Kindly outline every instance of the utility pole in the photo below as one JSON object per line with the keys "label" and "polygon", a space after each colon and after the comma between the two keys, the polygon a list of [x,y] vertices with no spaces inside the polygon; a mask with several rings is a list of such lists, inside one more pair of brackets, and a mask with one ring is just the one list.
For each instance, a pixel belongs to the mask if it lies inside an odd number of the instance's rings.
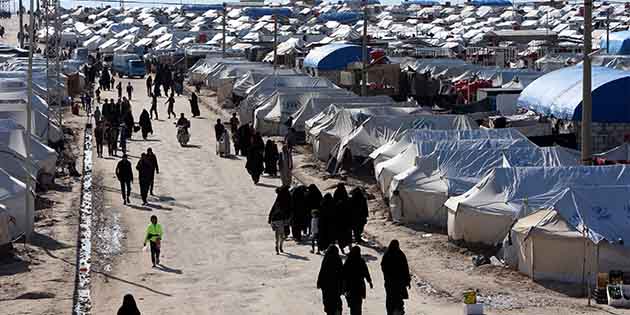
{"label": "utility pole", "polygon": [[227,5],[224,1],[223,6],[222,26],[222,57],[225,58],[226,56],[226,27],[227,9]]}
{"label": "utility pole", "polygon": [[592,104],[591,67],[592,33],[592,0],[584,0],[584,33],[583,66],[583,92],[581,128],[581,156],[583,163],[588,164],[592,156],[592,132],[591,128],[592,118]]}
{"label": "utility pole", "polygon": [[278,36],[277,38],[278,32],[278,23],[277,19],[278,19],[276,14],[273,15],[274,25],[274,46],[273,57],[274,55],[273,62],[273,68],[275,71],[277,67],[277,63],[278,57],[277,59],[277,54]]}
{"label": "utility pole", "polygon": [[19,9],[18,7],[19,25],[20,35],[19,38],[19,47],[22,48],[24,47],[24,36],[25,38],[23,19],[23,11],[22,9],[23,5],[22,0],[19,0],[19,5],[18,3]]}
{"label": "utility pole", "polygon": [[606,53],[609,54],[609,40],[610,22],[610,8],[607,9],[606,29]]}
{"label": "utility pole", "polygon": [[368,15],[368,0],[364,0],[363,6],[364,4],[363,17],[363,28],[362,51],[362,65],[361,96],[367,96],[367,65],[368,61],[367,46],[367,39],[368,33],[367,35]]}
{"label": "utility pole", "polygon": [[[27,89],[26,128],[25,132],[26,136],[25,146],[26,156],[26,192],[25,203],[27,214],[27,225],[29,228],[26,235],[26,240],[29,241],[34,227],[34,206],[31,202],[32,180],[30,172],[32,164],[31,147],[31,130],[33,87],[32,79],[33,77],[33,60],[34,36],[30,35],[29,38],[29,52],[27,78]],[[29,29],[29,34],[34,34],[34,0],[30,0]]]}

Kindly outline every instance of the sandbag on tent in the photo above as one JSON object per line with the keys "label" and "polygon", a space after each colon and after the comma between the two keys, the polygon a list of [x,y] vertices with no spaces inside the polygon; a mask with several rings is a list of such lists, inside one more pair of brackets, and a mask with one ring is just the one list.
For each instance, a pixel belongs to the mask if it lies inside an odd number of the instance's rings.
{"label": "sandbag on tent", "polygon": [[585,282],[595,284],[596,275],[601,272],[607,274],[613,270],[630,270],[630,249],[628,244],[630,220],[626,211],[620,210],[627,208],[627,197],[630,193],[630,186],[626,184],[617,186],[581,186],[567,187],[558,198],[547,205],[547,209],[539,211],[518,220],[510,232],[511,246],[506,246],[507,260],[522,273],[527,275],[534,280],[549,280],[577,284]]}
{"label": "sandbag on tent", "polygon": [[389,96],[376,96],[362,97],[354,95],[342,96],[335,97],[326,95],[321,97],[312,98],[295,113],[293,117],[293,128],[300,132],[305,131],[305,122],[324,110],[329,106],[334,104],[339,107],[345,108],[358,107],[383,106],[401,106],[408,107],[412,105],[405,103],[395,103]]}
{"label": "sandbag on tent", "polygon": [[462,150],[467,149],[471,150],[498,149],[507,149],[513,147],[536,147],[536,145],[526,139],[511,140],[495,139],[476,139],[478,140],[444,141],[421,141],[408,144],[404,151],[393,157],[380,163],[374,165],[376,179],[384,195],[388,193],[390,184],[393,177],[414,166],[416,158],[429,155],[435,151],[456,150]]}
{"label": "sandbag on tent", "polygon": [[[32,208],[27,212],[25,200],[27,196],[26,185],[15,177],[13,177],[2,168],[0,168],[0,205],[4,206],[8,214],[15,219],[15,224],[9,224],[8,233],[11,240],[15,240],[24,234],[27,234],[33,231],[34,213],[34,209]],[[34,195],[28,192],[29,204],[34,208]]]}
{"label": "sandbag on tent", "polygon": [[442,130],[414,129],[408,130],[401,134],[395,139],[382,146],[375,150],[370,154],[370,158],[374,159],[374,165],[391,158],[405,150],[410,143],[418,143],[424,141],[456,141],[484,139],[507,140],[528,140],[525,136],[521,134],[518,130],[510,128],[503,129],[474,129],[452,130]]}
{"label": "sandbag on tent", "polygon": [[462,115],[432,115],[418,108],[418,111],[401,117],[385,116],[376,119],[374,118],[367,121],[356,128],[349,134],[340,139],[340,143],[333,153],[338,161],[342,161],[345,150],[350,150],[351,155],[355,158],[367,158],[377,148],[394,139],[397,134],[410,129],[440,129],[453,130],[474,129],[478,128],[477,124],[469,117]]}
{"label": "sandbag on tent", "polygon": [[564,192],[568,187],[579,186],[587,186],[591,187],[630,184],[630,170],[622,166],[615,165],[598,167],[592,166],[558,167],[546,168],[538,167],[524,168],[520,167],[508,168],[496,168],[486,176],[475,186],[460,196],[450,198],[445,204],[448,210],[448,231],[450,239],[473,243],[479,243],[494,245],[502,241],[507,234],[513,222],[518,218],[528,214],[527,212],[546,208],[548,204]]}
{"label": "sandbag on tent", "polygon": [[[402,221],[428,223],[440,227],[447,227],[447,210],[444,204],[450,197],[464,194],[495,168],[499,167],[536,166],[560,166],[557,160],[547,161],[546,156],[538,147],[515,147],[504,150],[456,150],[436,151],[427,156],[417,158],[414,166],[395,176],[390,185],[389,198],[396,189],[402,200],[404,216]],[[575,161],[566,161],[566,165],[576,165]]]}
{"label": "sandbag on tent", "polygon": [[351,95],[351,92],[342,89],[330,88],[304,89],[298,88],[289,92],[285,91],[277,91],[264,103],[254,111],[254,128],[263,135],[270,136],[286,135],[287,127],[283,124],[311,98],[325,95],[338,96]]}
{"label": "sandbag on tent", "polygon": [[394,117],[402,117],[411,113],[418,111],[419,107],[380,107],[358,108],[345,109],[336,107],[332,104],[329,113],[334,113],[319,124],[309,130],[308,137],[311,141],[314,153],[317,158],[323,161],[327,161],[331,155],[335,147],[343,137],[348,135],[356,128],[373,116],[390,116],[390,120],[394,120]]}

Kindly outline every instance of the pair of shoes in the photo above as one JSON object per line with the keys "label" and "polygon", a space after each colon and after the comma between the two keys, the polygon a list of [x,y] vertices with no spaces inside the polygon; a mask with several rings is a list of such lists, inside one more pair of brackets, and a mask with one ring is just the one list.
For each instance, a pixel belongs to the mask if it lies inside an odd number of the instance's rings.
{"label": "pair of shoes", "polygon": [[282,248],[282,247],[279,249],[281,253],[285,253],[284,252]]}
{"label": "pair of shoes", "polygon": [[126,202],[128,203],[131,203],[129,198],[128,197]]}
{"label": "pair of shoes", "polygon": [[123,200],[123,204],[126,205],[127,203],[127,202],[124,198]]}

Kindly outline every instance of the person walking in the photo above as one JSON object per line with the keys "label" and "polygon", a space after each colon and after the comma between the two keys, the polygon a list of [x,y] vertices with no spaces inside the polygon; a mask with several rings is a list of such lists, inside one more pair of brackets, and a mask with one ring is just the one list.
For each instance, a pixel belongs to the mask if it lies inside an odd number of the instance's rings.
{"label": "person walking", "polygon": [[407,288],[411,288],[411,278],[407,260],[405,255],[400,249],[398,240],[394,239],[390,243],[381,260],[381,268],[383,273],[386,296],[386,307],[387,315],[404,315],[404,300],[409,298]]}
{"label": "person walking", "polygon": [[124,124],[120,124],[119,130],[120,128],[120,147],[124,155],[125,154],[127,153],[127,149],[126,145],[127,143],[128,135],[130,132],[130,131],[127,127],[127,125],[123,123]]}
{"label": "person walking", "polygon": [[153,134],[152,125],[150,116],[149,112],[144,109],[143,110],[139,119],[139,125],[141,129],[143,139],[147,141],[148,133]]}
{"label": "person walking", "polygon": [[230,130],[232,134],[236,134],[239,127],[240,122],[236,115],[238,114],[234,113],[233,112],[232,116],[229,121],[230,125]]}
{"label": "person walking", "polygon": [[342,315],[342,302],[341,300],[342,288],[343,266],[338,249],[335,245],[330,245],[327,249],[321,265],[317,280],[317,288],[322,291],[322,300],[324,307],[324,312],[328,315]]}
{"label": "person walking", "polygon": [[109,155],[117,156],[118,144],[118,140],[119,128],[114,125],[110,125],[109,130],[110,131],[108,141],[109,151],[112,153]]}
{"label": "person walking", "polygon": [[289,155],[290,155],[288,146],[285,143],[282,147],[282,151],[279,155],[278,162],[278,169],[280,173],[280,176],[283,186],[290,186],[292,182],[292,170],[290,166],[290,160]]}
{"label": "person walking", "polygon": [[293,166],[293,158],[292,158],[294,147],[296,146],[297,142],[297,136],[296,132],[294,128],[289,128],[284,140],[285,143],[288,147],[288,160],[289,166],[292,170]]}
{"label": "person walking", "polygon": [[147,198],[152,180],[155,171],[152,163],[147,157],[145,153],[142,153],[140,158],[136,166],[136,170],[138,171],[138,175],[141,197],[143,202],[142,205],[144,206],[148,204]]}
{"label": "person walking", "polygon": [[174,111],[174,106],[175,100],[173,95],[170,95],[165,104],[168,104],[167,110],[168,118],[169,120],[171,117],[171,113],[173,116],[173,118],[177,118],[177,117]]}
{"label": "person walking", "polygon": [[102,116],[102,114],[98,106],[96,106],[96,108],[93,114],[95,124],[97,124],[97,125],[101,122]]}
{"label": "person walking", "polygon": [[[261,149],[259,145],[253,145],[248,149],[247,156],[246,168],[248,172],[252,178],[254,184],[258,184],[260,177],[264,170],[263,160],[264,160],[263,152],[264,150],[264,142]],[[261,138],[259,140],[255,140],[254,143],[262,142]]]}
{"label": "person walking", "polygon": [[153,80],[151,76],[152,75],[148,75],[146,80],[147,96],[151,97],[152,95],[152,90]]}
{"label": "person walking", "polygon": [[[118,85],[117,83],[116,87],[118,94],[118,99],[121,99],[122,97],[122,82],[118,82]],[[114,80],[112,76],[112,85],[114,85]]]}
{"label": "person walking", "polygon": [[275,248],[276,254],[283,253],[283,244],[286,237],[285,228],[287,226],[290,215],[291,199],[290,193],[288,187],[282,187],[277,189],[277,196],[268,216],[268,224],[270,224],[275,234]]}
{"label": "person walking", "polygon": [[121,159],[118,163],[115,172],[116,176],[120,183],[122,197],[124,205],[130,203],[131,185],[133,181],[133,174],[131,164],[126,154],[124,154]]}
{"label": "person walking", "polygon": [[366,296],[366,287],[365,282],[367,281],[371,289],[373,288],[372,280],[365,260],[361,256],[361,252],[359,246],[353,246],[343,267],[343,274],[344,292],[351,315],[362,315],[362,303]]}
{"label": "person walking", "polygon": [[343,183],[339,183],[333,195],[333,198],[335,202],[335,238],[338,242],[342,254],[344,253],[344,249],[351,246],[352,242],[351,213],[349,206],[349,199],[347,191]]}
{"label": "person walking", "polygon": [[269,176],[276,177],[278,170],[278,165],[279,153],[276,145],[273,140],[267,140],[265,147],[264,161],[265,163],[265,171]]}
{"label": "person walking", "polygon": [[161,243],[163,236],[163,228],[158,222],[157,216],[153,215],[149,218],[151,223],[146,227],[146,233],[143,246],[146,246],[146,243],[149,242],[151,255],[151,259],[153,267],[156,267],[156,265],[160,265],[160,261]]}
{"label": "person walking", "polygon": [[291,194],[291,213],[290,226],[291,234],[296,243],[302,243],[302,232],[306,230],[307,207],[306,197],[307,187],[303,185],[298,185],[292,189]]}
{"label": "person walking", "polygon": [[155,120],[159,120],[158,116],[157,105],[157,98],[154,94],[150,94],[151,100],[150,116],[151,119],[153,119],[153,115],[155,112]]}
{"label": "person walking", "polygon": [[121,306],[117,311],[117,315],[141,315],[141,314],[138,308],[135,300],[132,294],[126,294],[123,298],[123,302]]}
{"label": "person walking", "polygon": [[[216,123],[214,126],[215,134],[215,138],[217,142],[218,143],[223,135],[225,128],[223,124],[220,119],[217,119]],[[194,115],[193,117],[195,117]]]}
{"label": "person walking", "polygon": [[200,116],[200,112],[198,102],[198,97],[196,93],[194,92],[192,92],[190,100],[189,100],[191,108],[191,112],[193,117],[197,117]]}
{"label": "person walking", "polygon": [[354,237],[355,243],[362,243],[362,236],[369,214],[368,204],[366,199],[361,188],[357,187],[351,191],[351,196],[349,202],[349,209],[351,212],[351,224],[352,230]]}
{"label": "person walking", "polygon": [[96,140],[97,157],[102,158],[103,150],[103,144],[105,131],[102,123],[98,122],[95,129],[94,128],[95,142]]}
{"label": "person walking", "polygon": [[319,235],[319,209],[315,209],[311,211],[310,232],[311,242],[312,250],[311,248],[311,253],[315,253],[315,246],[317,243],[317,250],[316,255],[320,255],[321,248],[319,242],[318,243]]}
{"label": "person walking", "polygon": [[154,196],[153,190],[155,174],[159,174],[159,167],[157,158],[155,154],[153,153],[152,148],[148,148],[146,153],[147,157],[147,159],[151,162],[152,166],[152,170],[153,170],[150,182],[150,187],[149,189],[150,195]]}
{"label": "person walking", "polygon": [[128,82],[127,87],[126,85],[126,90],[128,97],[129,100],[132,100],[133,86],[132,87],[131,82]]}

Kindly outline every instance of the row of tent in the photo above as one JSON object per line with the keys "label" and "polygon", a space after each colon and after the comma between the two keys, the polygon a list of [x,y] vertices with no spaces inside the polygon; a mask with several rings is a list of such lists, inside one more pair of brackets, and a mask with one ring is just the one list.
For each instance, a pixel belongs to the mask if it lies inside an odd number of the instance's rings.
{"label": "row of tent", "polygon": [[[538,147],[514,129],[423,130],[414,129],[404,133],[372,152],[376,180],[385,197],[391,201],[397,192],[402,212],[401,221],[411,223],[422,223],[446,229],[450,240],[467,245],[501,247],[506,264],[537,280],[549,280],[577,283],[584,281],[585,272],[592,275],[613,270],[628,270],[630,251],[624,240],[630,237],[627,195],[630,190],[630,179],[625,165],[601,166],[581,166],[579,152],[561,147]],[[626,159],[624,147],[601,154],[601,158]]]}
{"label": "row of tent", "polygon": [[[46,82],[46,69],[41,60],[34,60],[31,130],[29,139],[26,132],[28,99],[27,88],[26,67],[27,60],[20,58],[13,58],[0,65],[0,246],[15,240],[23,235],[28,234],[33,231],[35,198],[35,191],[44,188],[53,181],[55,175],[58,156],[57,152],[52,148],[58,146],[63,137],[63,132],[56,120],[56,115],[49,107],[47,102],[48,90]],[[32,191],[27,191],[25,183],[28,176],[35,184]],[[26,143],[30,143],[31,152],[30,163],[26,153]],[[48,82],[48,86],[53,87],[55,82]],[[62,82],[60,90],[65,86]]]}

